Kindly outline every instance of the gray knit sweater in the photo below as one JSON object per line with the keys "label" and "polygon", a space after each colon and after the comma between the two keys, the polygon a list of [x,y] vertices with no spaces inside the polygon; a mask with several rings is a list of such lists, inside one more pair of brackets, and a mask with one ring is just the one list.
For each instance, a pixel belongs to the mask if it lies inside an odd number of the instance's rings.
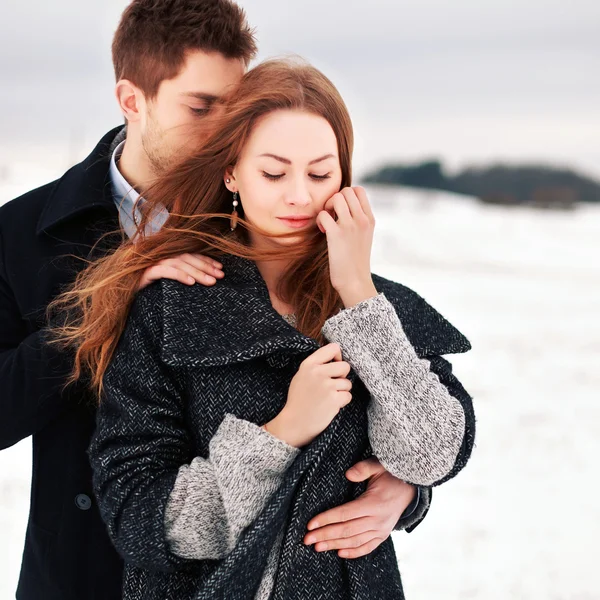
{"label": "gray knit sweater", "polygon": [[[452,469],[463,439],[465,424],[464,412],[460,404],[430,370],[428,361],[418,357],[406,336],[395,310],[382,293],[328,318],[322,330],[327,339],[340,345],[344,359],[348,361],[372,395],[368,409],[369,437],[374,454],[388,471],[401,479],[426,486],[440,479]],[[183,557],[197,560],[223,558],[234,548],[242,531],[253,522],[282,481],[286,471],[300,452],[258,425],[227,414],[210,443],[208,458],[196,457],[191,464],[181,466],[167,506],[165,518],[166,536],[173,552]],[[283,531],[272,547],[256,600],[267,600],[272,589]],[[407,527],[420,518],[428,501],[427,496],[423,508],[405,523]]]}

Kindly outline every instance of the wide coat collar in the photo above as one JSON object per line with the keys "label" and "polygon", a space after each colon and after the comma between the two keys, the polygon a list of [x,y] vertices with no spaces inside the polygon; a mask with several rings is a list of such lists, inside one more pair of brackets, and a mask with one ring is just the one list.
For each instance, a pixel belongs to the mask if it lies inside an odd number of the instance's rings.
{"label": "wide coat collar", "polygon": [[[162,280],[163,318],[163,361],[174,366],[219,366],[237,363],[268,356],[284,358],[294,354],[312,352],[319,348],[318,341],[304,335],[286,322],[273,308],[265,282],[254,262],[236,257],[226,256],[218,258],[224,265],[225,277],[211,287],[196,285],[189,287],[174,281]],[[462,353],[470,349],[470,343],[462,334],[416,293],[406,287],[373,274],[373,281],[378,292],[383,292],[395,308],[407,335],[420,356]]]}
{"label": "wide coat collar", "polygon": [[117,136],[124,128],[120,126],[108,132],[85,160],[69,169],[55,185],[47,201],[44,209],[37,223],[36,234],[40,235],[62,222],[91,209],[106,208],[112,212],[116,212],[109,175],[110,153],[111,145]]}

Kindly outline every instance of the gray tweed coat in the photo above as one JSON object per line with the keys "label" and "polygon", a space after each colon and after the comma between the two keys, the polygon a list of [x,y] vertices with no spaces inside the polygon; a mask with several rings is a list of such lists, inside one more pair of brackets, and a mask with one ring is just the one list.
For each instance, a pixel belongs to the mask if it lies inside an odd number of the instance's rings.
{"label": "gray tweed coat", "polygon": [[[275,417],[285,405],[289,383],[303,360],[320,346],[293,328],[273,309],[265,283],[253,262],[231,257],[222,257],[227,277],[213,287],[189,286],[165,280],[154,283],[137,295],[116,354],[105,376],[105,394],[98,413],[98,426],[90,448],[95,490],[102,515],[115,546],[126,562],[123,600],[206,600],[210,599],[251,600],[257,591],[269,552],[282,526],[286,529],[271,600],[353,599],[402,600],[404,596],[391,537],[364,558],[342,559],[335,552],[319,553],[302,543],[308,521],[318,513],[358,497],[367,485],[349,482],[343,474],[356,462],[373,455],[368,436],[366,410],[370,393],[351,370],[353,401],[342,409],[327,429],[304,449],[287,471],[283,483],[254,522],[243,532],[233,551],[225,559],[196,561],[182,559],[171,552],[165,537],[165,508],[180,466],[209,453],[208,445],[227,412],[259,425]],[[463,405],[466,419],[465,436],[453,470],[434,486],[454,476],[466,464],[472,449],[476,426],[470,397],[452,374],[450,364],[440,355],[468,351],[470,342],[415,293],[405,287],[374,275],[375,286],[395,306],[405,331],[419,356],[427,358],[440,380]]]}

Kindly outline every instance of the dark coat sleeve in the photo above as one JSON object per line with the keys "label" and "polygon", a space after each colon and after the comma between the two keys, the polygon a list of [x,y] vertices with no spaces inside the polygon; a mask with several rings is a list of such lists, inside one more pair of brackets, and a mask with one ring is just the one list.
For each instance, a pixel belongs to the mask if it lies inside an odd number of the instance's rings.
{"label": "dark coat sleeve", "polygon": [[423,521],[429,510],[432,498],[432,488],[423,486],[417,486],[418,492],[413,502],[406,509],[394,527],[395,531],[405,530],[410,533]]}
{"label": "dark coat sleeve", "polygon": [[173,372],[160,359],[162,328],[160,281],[141,291],[133,304],[126,326],[113,359],[104,377],[104,389],[99,408],[97,426],[89,451],[93,472],[93,484],[101,514],[116,549],[129,564],[146,569],[173,572],[189,562],[171,553],[165,535],[165,508],[180,467],[193,459],[189,436],[184,424],[182,395]]}
{"label": "dark coat sleeve", "polygon": [[474,445],[476,425],[472,399],[460,382],[454,375],[452,371],[452,366],[450,362],[441,356],[429,356],[425,358],[430,361],[430,370],[437,375],[441,383],[446,387],[450,394],[459,401],[463,409],[465,417],[465,430],[461,446],[452,469],[446,476],[433,483],[433,487],[439,485],[456,476],[466,465],[471,455]]}
{"label": "dark coat sleeve", "polygon": [[0,231],[0,449],[4,449],[41,430],[64,410],[67,404],[66,395],[61,393],[65,381],[72,368],[73,360],[71,355],[45,343],[46,335],[44,331],[28,333],[25,321],[19,311],[6,270],[3,240]]}

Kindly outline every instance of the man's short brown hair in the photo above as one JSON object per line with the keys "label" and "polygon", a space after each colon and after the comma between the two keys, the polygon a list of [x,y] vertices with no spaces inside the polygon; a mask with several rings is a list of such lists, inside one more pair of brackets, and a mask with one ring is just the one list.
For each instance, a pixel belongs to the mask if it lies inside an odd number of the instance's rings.
{"label": "man's short brown hair", "polygon": [[249,27],[244,10],[231,0],[133,0],[124,12],[113,40],[112,51],[116,80],[128,79],[142,90],[149,99],[155,97],[162,81],[176,77],[184,63],[186,52],[193,50],[220,53],[229,59],[242,59],[247,66],[257,52],[254,31]]}

